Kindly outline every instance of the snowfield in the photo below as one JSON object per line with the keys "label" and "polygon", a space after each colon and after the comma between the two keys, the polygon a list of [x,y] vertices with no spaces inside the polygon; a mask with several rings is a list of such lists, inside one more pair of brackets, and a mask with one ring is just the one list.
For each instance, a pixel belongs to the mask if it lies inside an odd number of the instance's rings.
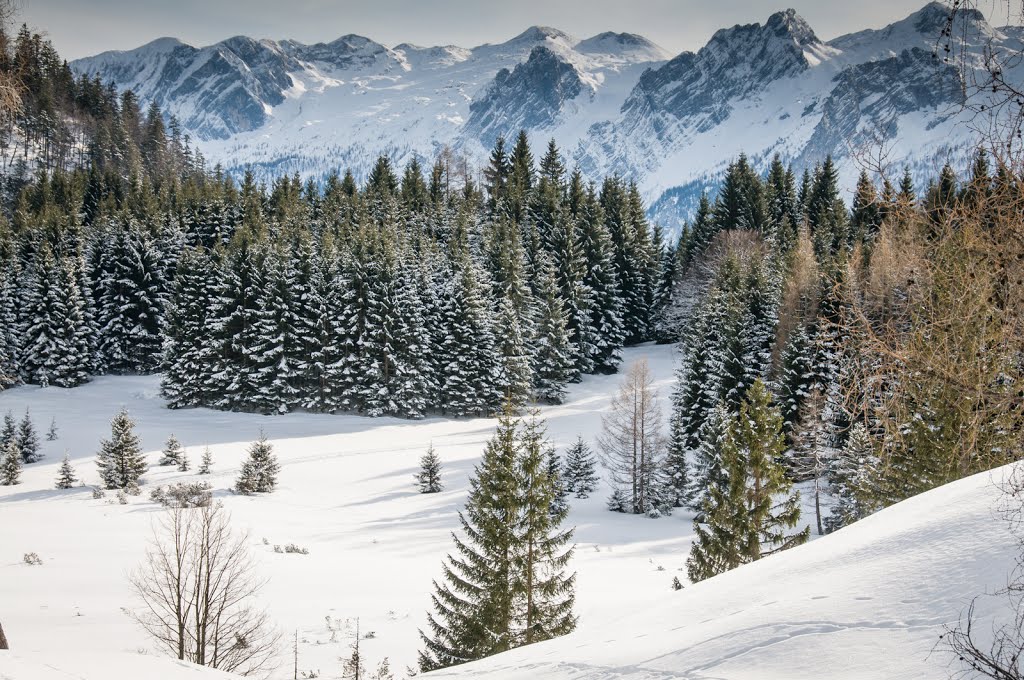
{"label": "snowfield", "polygon": [[[103,377],[76,389],[24,387],[0,393],[0,412],[30,410],[42,436],[55,416],[60,440],[44,443],[45,461],[26,467],[20,486],[0,488],[0,617],[13,651],[0,654],[0,679],[211,680],[227,676],[166,660],[121,608],[137,605],[127,587],[127,573],[141,561],[157,506],[147,496],[154,485],[199,478],[167,468],[151,467],[141,496],[119,506],[113,495],[93,500],[91,489],[53,490],[57,468],[66,449],[81,479],[98,482],[93,457],[114,413],[122,404],[129,409],[152,465],[171,432],[182,441],[195,468],[205,444],[214,452],[213,474],[208,477],[239,530],[248,530],[258,572],[269,579],[261,599],[287,638],[276,678],[292,678],[291,639],[299,634],[299,671],[318,671],[321,678],[340,678],[340,658],[349,655],[356,616],[365,635],[362,651],[370,669],[387,655],[397,678],[415,661],[430,596],[466,493],[468,477],[494,427],[495,420],[430,418],[419,421],[305,414],[270,417],[204,410],[167,410],[158,394],[158,377]],[[944,624],[955,619],[971,596],[1004,585],[1016,548],[1004,523],[994,515],[997,472],[973,477],[902,503],[841,532],[675,593],[669,583],[682,572],[692,537],[692,516],[686,512],[655,520],[606,512],[607,486],[585,501],[574,500],[569,522],[576,526],[579,630],[570,636],[429,676],[516,678],[781,678],[943,678],[948,659],[931,651]],[[572,388],[565,405],[543,408],[551,440],[562,450],[580,435],[592,443],[621,376],[591,376]],[[246,449],[263,427],[283,464],[277,492],[245,498],[229,492]],[[667,412],[676,352],[671,347],[644,346],[626,351],[624,366],[646,356]],[[432,442],[444,462],[444,493],[420,496],[412,483],[420,456]],[[308,555],[274,553],[273,546],[291,543],[310,550]],[[44,564],[29,567],[21,557],[37,552]]]}

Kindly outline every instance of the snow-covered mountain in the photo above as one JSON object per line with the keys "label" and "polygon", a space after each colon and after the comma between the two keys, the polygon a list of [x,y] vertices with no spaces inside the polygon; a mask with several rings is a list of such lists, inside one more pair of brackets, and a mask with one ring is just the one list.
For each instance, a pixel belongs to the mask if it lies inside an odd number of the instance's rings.
{"label": "snow-covered mountain", "polygon": [[[839,159],[844,185],[851,188],[858,168],[854,159],[873,148],[885,147],[887,160],[897,171],[906,165],[920,177],[934,174],[946,159],[964,165],[975,135],[960,108],[963,94],[956,69],[933,56],[949,14],[945,6],[935,1],[909,17],[879,30],[863,30],[824,43],[792,9],[773,14],[764,22],[718,30],[704,48],[673,57],[641,35],[606,32],[582,41],[553,28],[534,27],[506,42],[469,48],[402,44],[391,48],[354,34],[317,45],[237,37],[200,49],[167,37],[129,52],[110,52],[73,62],[72,68],[136,90],[143,100],[155,100],[194,136],[207,158],[238,174],[247,165],[266,175],[292,171],[313,178],[348,166],[360,176],[381,152],[402,163],[414,154],[429,159],[446,145],[481,163],[497,135],[513,136],[524,127],[538,145],[553,137],[569,158],[592,178],[613,171],[637,180],[657,217],[668,224],[687,214],[700,191],[715,185],[726,163],[743,150],[762,168],[776,152],[802,170],[831,154]],[[1021,30],[992,28],[980,13],[962,13],[953,34],[963,39],[975,68],[985,47],[1021,49]]]}

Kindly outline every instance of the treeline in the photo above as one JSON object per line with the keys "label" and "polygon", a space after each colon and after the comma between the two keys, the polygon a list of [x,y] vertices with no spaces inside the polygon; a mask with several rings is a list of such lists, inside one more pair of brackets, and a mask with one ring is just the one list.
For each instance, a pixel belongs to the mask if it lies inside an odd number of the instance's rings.
{"label": "treeline", "polygon": [[426,174],[415,160],[399,174],[383,156],[360,188],[350,175],[329,177],[323,187],[284,177],[268,188],[215,175],[144,182],[116,178],[108,189],[97,170],[43,174],[20,194],[12,223],[0,236],[0,316],[5,320],[0,359],[5,383],[78,385],[99,373],[164,372],[163,388],[171,407],[203,406],[270,413],[298,409],[417,417],[429,411],[458,415],[493,413],[505,399],[559,403],[567,385],[586,373],[616,371],[622,346],[654,338],[658,310],[666,307],[664,268],[675,252],[647,222],[637,187],[614,177],[594,186],[568,170],[552,143],[537,165],[524,133],[509,154],[499,140],[480,187],[467,180],[456,187],[442,158]]}
{"label": "treeline", "polygon": [[[980,150],[969,177],[960,180],[948,165],[919,197],[907,175],[897,188],[887,181],[878,186],[862,173],[850,211],[841,202],[834,164],[828,159],[798,184],[777,159],[763,180],[742,157],[731,166],[723,190],[713,206],[705,199],[681,250],[704,255],[682,258],[676,284],[697,291],[682,327],[681,354],[664,478],[673,505],[691,507],[698,515],[698,537],[689,563],[691,579],[699,580],[797,541],[792,484],[806,481],[815,499],[817,532],[836,529],[897,501],[967,475],[1020,459],[1024,452],[1024,345],[1021,338],[1024,291],[1024,245],[1021,235],[1024,201],[1019,175],[1000,162],[993,173],[988,154]],[[728,229],[725,215],[739,215],[740,229]]]}

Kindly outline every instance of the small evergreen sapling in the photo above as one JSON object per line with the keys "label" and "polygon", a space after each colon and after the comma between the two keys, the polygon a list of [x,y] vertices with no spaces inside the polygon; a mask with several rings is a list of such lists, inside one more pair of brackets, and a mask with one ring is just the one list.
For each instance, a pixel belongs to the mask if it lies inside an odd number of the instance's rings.
{"label": "small evergreen sapling", "polygon": [[2,430],[0,430],[0,450],[6,450],[7,444],[13,441],[17,444],[17,422],[10,410],[4,415],[4,424]]}
{"label": "small evergreen sapling", "polygon": [[71,489],[78,480],[70,463],[69,455],[65,454],[59,470],[57,479],[54,488],[64,490]]}
{"label": "small evergreen sapling", "polygon": [[596,488],[599,479],[596,473],[596,458],[591,450],[582,437],[578,437],[576,442],[569,449],[566,453],[566,460],[564,473],[565,487],[567,492],[575,494],[577,498],[583,499],[588,497]]}
{"label": "small evergreen sapling", "polygon": [[441,462],[432,444],[421,458],[420,463],[421,469],[415,476],[419,489],[419,492],[423,494],[436,493],[444,489],[441,479]]}
{"label": "small evergreen sapling", "polygon": [[40,445],[38,436],[30,416],[29,410],[27,408],[25,414],[19,425],[17,437],[17,441],[24,463],[29,464],[39,461],[42,457],[39,448]]}
{"label": "small evergreen sapling", "polygon": [[134,422],[129,416],[126,410],[122,409],[111,422],[111,439],[101,441],[101,449],[97,456],[97,466],[104,485],[107,489],[137,490],[140,479],[147,469],[139,439],[134,430]]}
{"label": "small evergreen sapling", "polygon": [[22,468],[22,456],[16,442],[9,442],[3,452],[2,460],[0,460],[0,484],[7,486],[12,486],[18,484]]}
{"label": "small evergreen sapling", "polygon": [[158,463],[161,466],[180,466],[184,454],[184,450],[182,446],[175,436],[171,434],[166,441],[162,456]]}
{"label": "small evergreen sapling", "polygon": [[46,437],[46,441],[56,441],[58,438],[58,432],[55,417],[53,417],[48,431]]}
{"label": "small evergreen sapling", "polygon": [[272,447],[265,434],[261,431],[259,439],[251,444],[248,451],[249,456],[243,465],[235,487],[237,492],[244,495],[249,495],[255,493],[270,493],[276,488],[276,481],[280,468]]}
{"label": "small evergreen sapling", "polygon": [[201,460],[200,466],[197,473],[201,475],[206,475],[210,474],[213,461],[212,452],[208,446],[204,448]]}
{"label": "small evergreen sapling", "polygon": [[191,465],[186,450],[182,449],[178,466],[178,472],[187,472],[191,469]]}

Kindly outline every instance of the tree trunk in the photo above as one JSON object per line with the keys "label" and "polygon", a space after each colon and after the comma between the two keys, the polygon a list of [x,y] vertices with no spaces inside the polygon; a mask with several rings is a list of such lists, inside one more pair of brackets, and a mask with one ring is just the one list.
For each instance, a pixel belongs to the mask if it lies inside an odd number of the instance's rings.
{"label": "tree trunk", "polygon": [[7,639],[5,635],[1,623],[0,626],[0,650],[8,650],[9,648]]}

